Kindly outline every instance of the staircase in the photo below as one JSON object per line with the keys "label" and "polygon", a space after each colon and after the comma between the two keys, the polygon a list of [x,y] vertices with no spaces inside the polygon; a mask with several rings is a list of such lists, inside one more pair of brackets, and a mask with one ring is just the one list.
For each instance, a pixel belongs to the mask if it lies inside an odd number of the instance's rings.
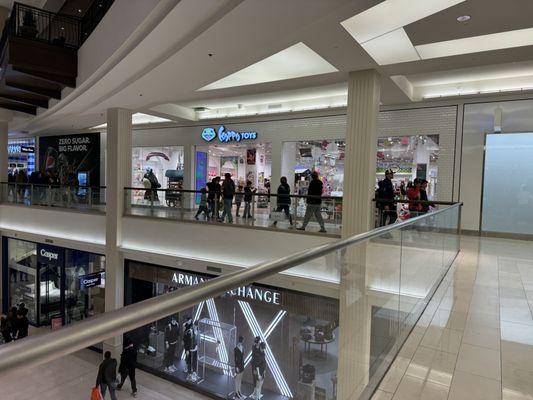
{"label": "staircase", "polygon": [[73,16],[58,14],[15,2],[11,14],[4,27],[0,41],[0,107],[36,116],[38,107],[47,109],[51,99],[61,99],[62,90],[66,87],[75,88],[77,73],[77,51],[96,27],[112,4],[114,0],[95,0],[82,18]]}

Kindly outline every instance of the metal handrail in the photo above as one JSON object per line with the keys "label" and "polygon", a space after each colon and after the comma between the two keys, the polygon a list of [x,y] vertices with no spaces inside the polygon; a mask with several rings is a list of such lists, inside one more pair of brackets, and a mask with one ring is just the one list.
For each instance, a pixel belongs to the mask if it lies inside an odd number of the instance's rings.
{"label": "metal handrail", "polygon": [[[344,198],[341,196],[327,196],[305,195],[284,194],[270,193],[250,192],[252,193],[238,192],[236,190],[235,194],[239,194],[243,196],[272,197],[279,197],[302,198],[319,198],[323,200],[341,200]],[[183,193],[189,193],[199,194],[203,193],[199,190],[186,189],[176,188],[159,188],[155,189],[142,187],[124,187],[124,191],[133,190],[144,191],[148,191],[169,192],[174,193],[178,192]],[[218,192],[219,196],[223,196],[223,192]],[[209,194],[208,190],[205,194]]]}
{"label": "metal handrail", "polygon": [[380,228],[345,239],[306,250],[272,261],[262,263],[248,269],[227,274],[202,283],[172,292],[85,320],[50,333],[26,338],[16,342],[4,345],[0,349],[0,373],[9,372],[22,367],[26,368],[43,364],[121,334],[148,324],[191,307],[204,300],[218,296],[237,287],[247,285],[306,262],[366,241],[397,229],[401,229],[451,209],[461,207],[462,203],[456,203],[451,207],[395,224]]}

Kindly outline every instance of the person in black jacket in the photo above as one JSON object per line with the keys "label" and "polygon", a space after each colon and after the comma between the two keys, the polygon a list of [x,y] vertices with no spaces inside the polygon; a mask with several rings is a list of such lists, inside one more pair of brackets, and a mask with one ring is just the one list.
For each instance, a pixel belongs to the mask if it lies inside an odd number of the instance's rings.
{"label": "person in black jacket", "polygon": [[[397,217],[396,204],[393,200],[395,199],[395,193],[394,186],[392,182],[393,177],[394,173],[391,169],[385,170],[385,179],[378,182],[378,190],[376,191],[376,195],[377,205],[380,212],[380,226],[384,226],[388,224],[392,224],[396,221]],[[385,201],[378,201],[383,200]]]}
{"label": "person in black jacket", "polygon": [[252,188],[252,182],[248,180],[247,179],[246,184],[246,185],[244,189],[244,200],[245,204],[244,209],[244,213],[243,217],[246,219],[253,219],[253,217],[251,213],[251,205],[253,197],[253,193],[254,194],[256,190]]}
{"label": "person in black jacket", "polygon": [[[422,201],[426,201],[426,202],[430,199],[428,199],[427,191],[428,181],[426,180],[422,180],[420,190],[419,189],[420,195],[420,200]],[[429,211],[429,207],[432,207],[436,206],[432,203],[421,203],[422,209],[420,213],[426,213]]]}
{"label": "person in black jacket", "polygon": [[17,313],[17,317],[15,321],[15,332],[13,336],[15,340],[23,339],[24,338],[28,336],[29,322],[29,321],[24,312],[24,311],[19,310]]}
{"label": "person in black jacket", "polygon": [[322,200],[321,198],[323,190],[323,184],[319,177],[318,173],[314,170],[311,174],[312,179],[309,185],[308,192],[306,212],[304,217],[304,221],[302,226],[297,229],[301,230],[305,230],[312,216],[314,215],[321,228],[319,232],[325,233],[326,231],[321,213],[321,206]]}
{"label": "person in black jacket", "polygon": [[2,315],[0,318],[0,332],[2,335],[3,339],[5,343],[8,343],[12,341],[12,335],[11,337],[12,332],[11,323],[6,316]]}
{"label": "person in black jacket", "polygon": [[[289,220],[291,226],[293,225],[292,218],[290,214],[290,208],[291,202],[290,193],[291,193],[289,184],[287,182],[287,178],[283,176],[280,180],[280,184],[277,190],[278,197],[277,198],[277,206],[276,211],[279,212],[284,211],[285,215]],[[277,225],[277,221],[274,221],[273,225],[275,226]]]}
{"label": "person in black jacket", "polygon": [[104,355],[104,359],[99,366],[96,382],[96,387],[100,387],[100,390],[103,398],[105,398],[106,391],[109,387],[110,396],[111,400],[117,400],[116,394],[115,394],[116,376],[117,360],[111,357],[111,352],[106,351]]}
{"label": "person in black jacket", "polygon": [[135,373],[137,358],[137,350],[131,340],[126,338],[125,341],[125,346],[120,359],[119,372],[121,376],[121,380],[117,387],[117,390],[121,390],[124,384],[127,376],[129,377],[132,390],[132,394],[135,398],[137,391]]}
{"label": "person in black jacket", "polygon": [[228,223],[233,223],[232,210],[233,197],[235,196],[235,184],[231,177],[231,173],[226,173],[225,176],[222,188],[223,202],[224,206],[223,207],[223,212],[220,218],[223,223],[227,216]]}

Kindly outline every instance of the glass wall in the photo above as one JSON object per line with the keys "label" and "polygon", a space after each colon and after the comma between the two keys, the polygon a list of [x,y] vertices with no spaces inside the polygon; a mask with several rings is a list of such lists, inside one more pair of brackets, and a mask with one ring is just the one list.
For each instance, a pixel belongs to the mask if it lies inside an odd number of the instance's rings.
{"label": "glass wall", "polygon": [[490,134],[486,136],[484,176],[483,186],[482,231],[522,234],[533,234],[533,178],[531,174],[533,163],[533,133],[523,133],[521,134]]}
{"label": "glass wall", "polygon": [[[227,293],[223,296],[205,301],[190,309],[126,334],[139,348],[138,362],[143,368],[178,382],[188,382],[198,386],[200,390],[225,398],[232,398],[237,390],[246,397],[258,389],[264,399],[316,398],[315,393],[324,400],[335,398],[338,351],[338,300],[330,298],[260,285],[249,285]],[[126,270],[126,305],[199,283],[212,277],[189,271],[171,269],[129,261]],[[239,363],[236,348],[242,355],[243,374],[235,377],[235,368]],[[261,388],[257,389],[257,375],[254,366],[258,366],[264,379]],[[192,345],[190,340],[191,327],[194,338]],[[261,364],[261,350],[265,354]],[[239,347],[239,337],[243,339]]]}
{"label": "glass wall", "polygon": [[16,307],[23,302],[29,311],[28,318],[33,325],[45,325],[53,323],[66,324],[81,320],[87,317],[105,312],[105,257],[96,254],[9,238],[6,238],[8,253],[8,285],[3,285],[8,293],[8,304],[4,307]]}
{"label": "glass wall", "polygon": [[282,175],[287,176],[289,183],[293,189],[293,193],[303,195],[307,194],[307,188],[309,184],[311,171],[316,171],[320,174],[324,187],[323,195],[328,196],[343,196],[345,142],[343,138],[338,140],[328,140],[287,142],[283,144],[282,171]]}
{"label": "glass wall", "polygon": [[378,139],[377,154],[376,181],[384,179],[384,174],[387,169],[391,169],[395,172],[393,183],[398,190],[402,185],[405,187],[416,178],[424,179],[428,181],[427,193],[429,198],[432,199],[436,197],[437,182],[438,176],[439,142],[439,135],[414,135],[412,136],[398,136]]}

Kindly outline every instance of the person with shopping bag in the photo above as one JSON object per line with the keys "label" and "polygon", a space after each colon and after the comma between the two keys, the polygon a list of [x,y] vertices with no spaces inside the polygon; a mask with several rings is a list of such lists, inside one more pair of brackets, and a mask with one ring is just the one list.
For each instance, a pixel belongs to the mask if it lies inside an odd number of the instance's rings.
{"label": "person with shopping bag", "polygon": [[99,366],[96,382],[95,388],[99,388],[101,393],[101,398],[104,399],[108,388],[109,390],[111,400],[118,400],[115,393],[117,376],[116,372],[117,366],[117,360],[111,357],[111,352],[106,351],[104,355],[104,359]]}

